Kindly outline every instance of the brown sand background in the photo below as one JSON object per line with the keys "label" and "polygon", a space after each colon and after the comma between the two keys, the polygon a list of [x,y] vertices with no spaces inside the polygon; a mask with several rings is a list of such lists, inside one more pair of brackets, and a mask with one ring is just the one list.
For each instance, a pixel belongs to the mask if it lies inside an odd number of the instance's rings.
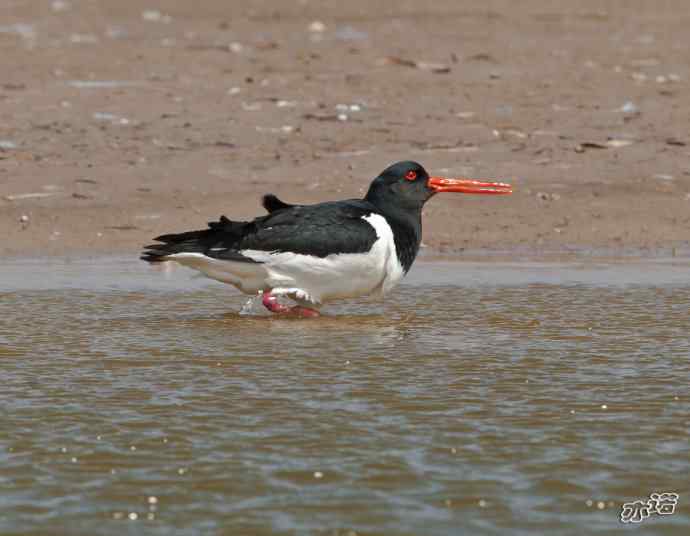
{"label": "brown sand background", "polygon": [[440,252],[579,253],[663,255],[688,253],[690,242],[690,6],[686,0],[648,1],[393,1],[173,1],[0,0],[0,255],[132,254],[158,233],[200,228],[221,214],[248,219],[260,213],[259,195],[271,191],[291,202],[314,202],[362,195],[372,177],[393,161],[415,158],[432,173],[500,178],[516,185],[513,197],[438,196],[426,206],[424,244]]}

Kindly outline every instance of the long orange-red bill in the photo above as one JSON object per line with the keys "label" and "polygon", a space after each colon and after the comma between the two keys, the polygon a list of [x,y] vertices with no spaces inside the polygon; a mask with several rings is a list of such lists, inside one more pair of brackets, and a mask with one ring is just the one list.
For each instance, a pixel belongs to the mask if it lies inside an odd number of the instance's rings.
{"label": "long orange-red bill", "polygon": [[454,192],[470,194],[486,194],[491,195],[510,194],[513,192],[511,184],[496,182],[491,182],[480,180],[458,178],[430,177],[427,183],[428,187],[432,189],[436,192]]}

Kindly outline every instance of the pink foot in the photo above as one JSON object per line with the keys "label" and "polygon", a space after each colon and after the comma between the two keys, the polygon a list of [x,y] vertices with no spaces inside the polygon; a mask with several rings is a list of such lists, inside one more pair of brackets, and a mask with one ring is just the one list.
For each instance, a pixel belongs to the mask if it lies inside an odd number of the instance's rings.
{"label": "pink foot", "polygon": [[277,297],[273,295],[269,292],[265,292],[262,299],[262,303],[269,311],[273,313],[293,316],[305,318],[310,318],[319,317],[320,315],[318,310],[300,306],[289,307],[278,302]]}
{"label": "pink foot", "polygon": [[262,304],[271,312],[280,314],[284,314],[290,312],[290,308],[287,306],[278,302],[277,297],[273,295],[269,292],[264,292],[262,300]]}

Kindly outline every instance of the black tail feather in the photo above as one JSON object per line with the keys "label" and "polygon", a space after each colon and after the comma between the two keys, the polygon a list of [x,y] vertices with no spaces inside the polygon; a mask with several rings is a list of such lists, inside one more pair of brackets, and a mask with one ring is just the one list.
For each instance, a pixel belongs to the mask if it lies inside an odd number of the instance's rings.
{"label": "black tail feather", "polygon": [[284,202],[277,197],[273,194],[265,194],[262,199],[262,205],[267,212],[272,213],[276,211],[294,207],[299,205],[289,204]]}
{"label": "black tail feather", "polygon": [[178,253],[202,253],[213,257],[251,261],[233,250],[245,234],[247,227],[250,223],[232,221],[222,215],[218,222],[208,222],[209,229],[192,231],[174,234],[167,234],[159,236],[153,239],[161,243],[145,246],[140,258],[145,261],[152,263],[167,261],[169,256]]}

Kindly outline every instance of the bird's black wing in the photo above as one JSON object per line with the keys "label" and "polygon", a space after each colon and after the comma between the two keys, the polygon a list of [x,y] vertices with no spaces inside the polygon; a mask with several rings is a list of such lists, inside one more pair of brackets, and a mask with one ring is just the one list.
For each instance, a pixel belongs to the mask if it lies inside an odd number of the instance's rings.
{"label": "bird's black wing", "polygon": [[141,259],[151,262],[165,261],[167,256],[179,253],[200,253],[213,258],[245,262],[261,262],[244,253],[249,250],[271,253],[288,252],[321,257],[339,253],[363,253],[369,250],[378,238],[375,229],[362,218],[376,212],[375,208],[366,201],[352,200],[310,205],[298,205],[288,206],[248,222],[230,220],[223,215],[218,222],[209,222],[208,229],[160,236],[154,239],[162,243],[146,246]]}
{"label": "bird's black wing", "polygon": [[362,218],[376,212],[373,206],[361,200],[351,200],[310,205],[298,205],[276,211],[267,216],[254,220],[251,231],[245,234],[236,246],[237,250],[256,250],[268,252],[290,252],[321,257],[339,253],[363,253],[369,251],[378,237],[373,227]]}

